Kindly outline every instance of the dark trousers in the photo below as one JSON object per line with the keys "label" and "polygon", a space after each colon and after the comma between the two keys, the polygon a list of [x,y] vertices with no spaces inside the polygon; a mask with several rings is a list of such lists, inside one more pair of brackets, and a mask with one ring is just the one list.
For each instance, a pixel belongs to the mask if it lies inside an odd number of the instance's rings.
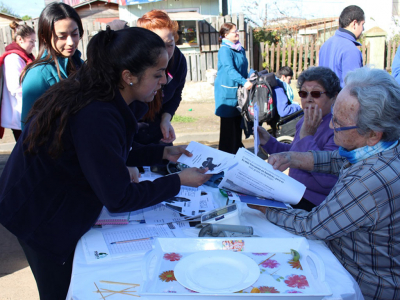
{"label": "dark trousers", "polygon": [[242,143],[242,130],[241,126],[242,116],[237,116],[235,117],[221,117],[220,124],[220,134],[219,145],[218,149],[232,154],[236,154],[237,150],[241,147],[245,147]]}
{"label": "dark trousers", "polygon": [[40,300],[65,300],[68,292],[72,271],[72,267],[74,254],[73,252],[63,265],[59,264],[42,254],[34,250],[21,240],[19,238],[18,240],[24,252],[36,281],[40,297]]}
{"label": "dark trousers", "polygon": [[16,142],[17,142],[22,132],[21,130],[13,129],[12,130],[13,134]]}

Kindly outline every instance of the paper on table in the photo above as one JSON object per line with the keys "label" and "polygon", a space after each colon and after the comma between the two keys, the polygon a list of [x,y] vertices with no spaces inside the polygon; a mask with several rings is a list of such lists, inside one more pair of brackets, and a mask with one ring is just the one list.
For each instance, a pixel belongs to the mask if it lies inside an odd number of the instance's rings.
{"label": "paper on table", "polygon": [[143,213],[145,220],[146,224],[164,224],[174,222],[184,221],[186,219],[177,212],[172,210],[173,209],[167,208],[165,205],[159,204],[143,209]]}
{"label": "paper on table", "polygon": [[259,108],[257,102],[255,102],[253,107],[254,109],[254,128],[253,132],[254,138],[254,153],[257,157],[258,152],[258,148],[260,144],[258,132],[257,128],[259,123]]}
{"label": "paper on table", "polygon": [[217,174],[223,171],[231,166],[234,155],[224,152],[196,142],[191,141],[187,147],[186,150],[193,154],[192,158],[182,154],[178,161],[179,162],[187,165],[190,167],[204,168],[208,167],[209,170],[205,174]]}
{"label": "paper on table", "polygon": [[[142,253],[152,249],[153,239],[145,239],[152,237],[185,237],[178,225],[171,223],[172,224],[156,225],[139,225],[127,227],[107,229],[102,231],[103,236],[105,243],[107,246],[111,257],[117,257],[129,253]],[[115,243],[118,242],[122,242],[124,241],[131,241],[133,242]]]}
{"label": "paper on table", "polygon": [[82,236],[82,246],[85,257],[88,264],[102,261],[106,261],[112,259],[109,251],[102,234],[100,230],[95,229],[91,229],[86,233]]}
{"label": "paper on table", "polygon": [[271,165],[244,148],[240,148],[235,157],[236,164],[226,171],[225,170],[225,175],[218,188],[226,189],[249,195],[260,196],[269,199],[296,205],[301,199],[305,191],[306,187],[302,184],[294,179],[279,171],[273,169]]}
{"label": "paper on table", "polygon": [[152,245],[153,241],[151,239],[145,240],[141,240],[123,243],[112,244],[110,243],[116,242],[154,237],[185,237],[181,229],[186,229],[189,227],[188,222],[180,222],[176,223],[173,223],[161,225],[145,225],[123,226],[100,230],[94,229],[89,230],[82,238],[82,246],[85,257],[88,264],[101,262],[128,256],[142,255],[145,252],[152,249]]}
{"label": "paper on table", "polygon": [[129,222],[129,218],[130,214],[129,212],[117,213],[110,213],[105,206],[103,208],[99,217],[95,224],[96,225],[121,225],[128,224]]}

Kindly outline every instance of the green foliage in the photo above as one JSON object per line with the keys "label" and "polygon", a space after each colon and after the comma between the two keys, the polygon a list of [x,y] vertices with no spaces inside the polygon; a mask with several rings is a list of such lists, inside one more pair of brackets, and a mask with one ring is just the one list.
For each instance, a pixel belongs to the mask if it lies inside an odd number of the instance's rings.
{"label": "green foliage", "polygon": [[32,19],[32,17],[28,15],[26,15],[20,18],[25,21]]}
{"label": "green foliage", "polygon": [[174,115],[173,119],[172,119],[171,123],[191,123],[196,121],[196,119],[192,117],[188,116],[186,116]]}

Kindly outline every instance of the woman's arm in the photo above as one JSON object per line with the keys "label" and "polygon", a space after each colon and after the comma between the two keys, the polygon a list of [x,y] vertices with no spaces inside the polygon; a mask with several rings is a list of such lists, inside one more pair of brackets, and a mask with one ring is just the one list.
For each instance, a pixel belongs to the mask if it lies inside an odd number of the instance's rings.
{"label": "woman's arm", "polygon": [[21,125],[22,130],[25,125],[26,118],[35,101],[51,86],[46,79],[47,73],[43,67],[43,65],[39,65],[29,70],[26,74],[22,82],[22,102]]}

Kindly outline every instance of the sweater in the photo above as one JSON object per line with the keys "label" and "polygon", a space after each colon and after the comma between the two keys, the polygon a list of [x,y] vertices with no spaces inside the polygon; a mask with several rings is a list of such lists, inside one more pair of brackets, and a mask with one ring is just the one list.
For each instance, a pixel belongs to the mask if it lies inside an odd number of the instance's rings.
{"label": "sweater", "polygon": [[73,252],[78,241],[90,228],[95,222],[104,206],[111,212],[127,212],[157,204],[176,195],[180,189],[180,180],[177,174],[157,179],[151,182],[132,183],[126,165],[150,165],[161,161],[164,147],[159,145],[145,146],[131,149],[134,136],[137,130],[137,121],[148,107],[144,104],[133,113],[118,91],[116,97],[110,102],[94,101],[69,118],[62,140],[64,150],[55,160],[47,154],[48,144],[37,148],[37,154],[26,153],[26,146],[23,142],[29,132],[29,121],[13,151],[0,178],[0,223],[33,249],[61,263]]}
{"label": "sweater", "polygon": [[215,105],[215,115],[222,117],[231,117],[240,116],[239,110],[237,108],[237,90],[240,85],[244,86],[247,81],[248,73],[248,62],[245,54],[245,50],[241,49],[240,51],[235,50],[224,44],[223,43],[218,53],[218,70],[214,85]]}
{"label": "sweater", "polygon": [[[22,82],[22,98],[23,100],[21,118],[22,123],[21,124],[22,130],[25,125],[26,118],[35,101],[41,96],[42,96],[47,89],[54,84],[60,81],[54,60],[50,62],[36,65],[27,71]],[[69,58],[56,56],[59,64],[61,77],[64,79],[68,77],[67,71],[68,59]],[[77,49],[72,57],[72,59],[78,69],[81,66],[83,62],[80,58],[81,54]],[[42,56],[43,59],[47,54],[46,50]]]}
{"label": "sweater", "polygon": [[[329,124],[331,119],[331,113],[330,113],[323,117],[322,122],[313,136],[307,136],[300,140],[300,131],[305,118],[302,118],[296,125],[296,133],[292,144],[281,143],[271,136],[267,143],[262,147],[270,154],[289,151],[304,152],[312,150],[318,151],[323,150],[335,150],[339,148],[334,142],[334,134],[333,129],[329,128]],[[303,171],[303,170],[291,168],[289,171],[289,176],[304,184],[307,187],[303,197],[314,204],[319,205],[326,197],[330,192],[332,188],[337,182],[337,176],[330,174]]]}
{"label": "sweater", "polygon": [[338,76],[342,89],[344,86],[344,81],[345,77],[348,72],[362,67],[363,63],[361,51],[356,47],[362,45],[356,41],[355,37],[344,29],[340,29],[335,32],[335,35],[328,39],[322,46],[319,53],[319,66],[328,67]]}

